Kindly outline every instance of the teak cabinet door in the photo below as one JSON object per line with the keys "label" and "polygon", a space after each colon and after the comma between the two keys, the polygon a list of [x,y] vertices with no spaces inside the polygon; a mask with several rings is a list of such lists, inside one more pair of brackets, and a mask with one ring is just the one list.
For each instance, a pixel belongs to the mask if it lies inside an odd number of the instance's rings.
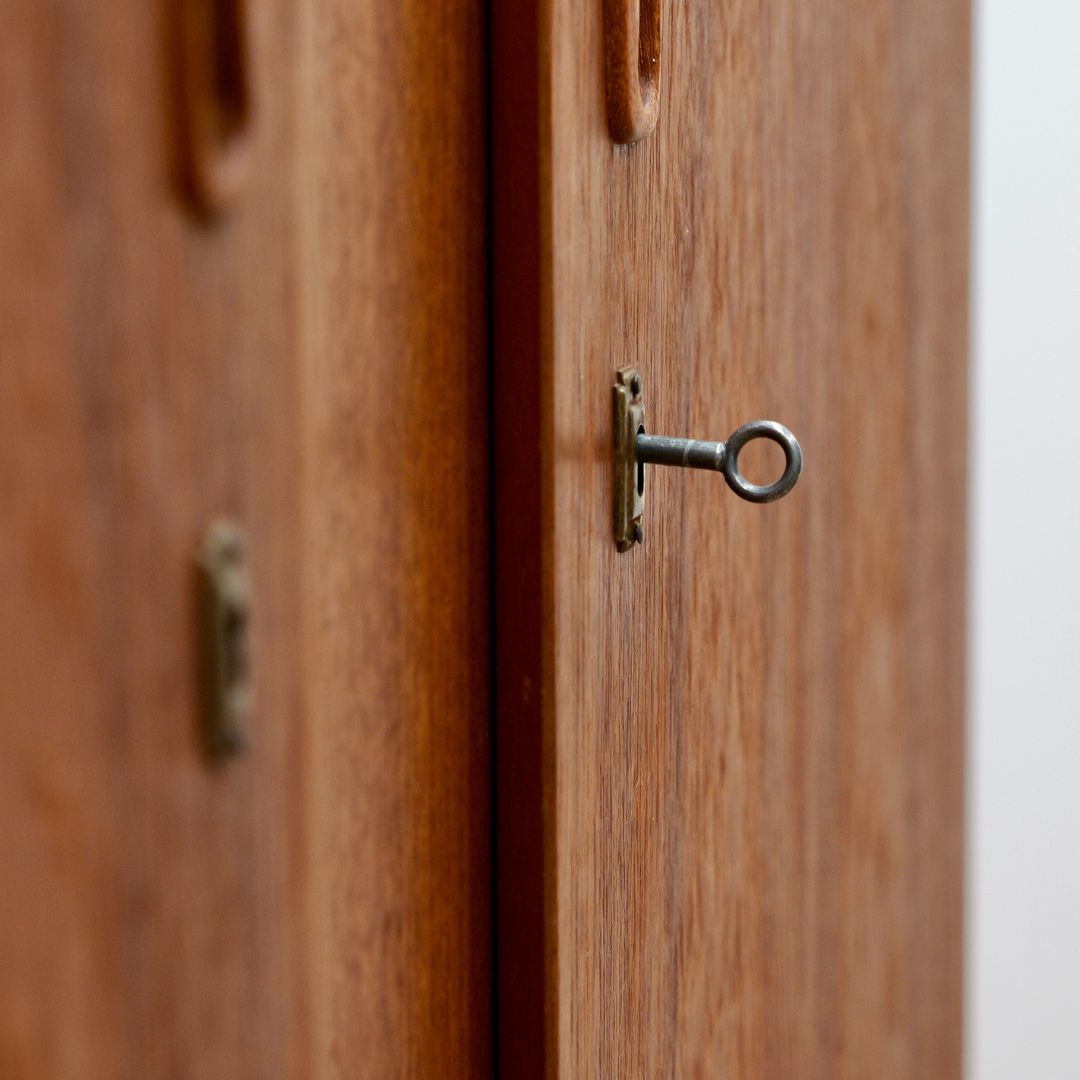
{"label": "teak cabinet door", "polygon": [[[960,1018],[968,48],[967,0],[83,0],[6,0],[0,27],[0,691],[0,1074],[4,1079],[472,1077],[602,1078],[959,1078]],[[773,506],[738,502],[717,474],[648,468],[643,543],[619,554],[612,537],[612,383],[626,366],[642,373],[651,433],[721,439],[748,419],[778,419],[801,439],[806,469],[794,492]],[[208,526],[225,517],[243,526],[250,552],[253,709],[246,752],[215,764],[203,754],[195,561]],[[638,97],[621,109],[607,99],[637,63]],[[777,466],[758,446],[743,457],[753,480]]]}
{"label": "teak cabinet door", "polygon": [[[490,1076],[492,1052],[489,463],[484,2],[473,0],[5,0],[0,9],[0,964],[0,1076],[5,1080],[312,1080]],[[208,526],[226,517],[244,528],[250,565],[253,702],[245,753],[215,764],[202,753],[196,560]],[[235,79],[223,89],[212,77],[222,56]]]}
{"label": "teak cabinet door", "polygon": [[[619,16],[618,0],[500,0],[492,6],[493,85],[499,1055],[501,1075],[522,1078],[956,1078],[960,1077],[969,14],[967,0],[729,0],[662,4],[656,129],[631,146],[613,142],[605,97],[605,19]],[[643,544],[621,555],[612,540],[612,386],[617,370],[633,365],[643,376],[651,432],[718,440],[749,419],[774,418],[795,431],[806,457],[801,482],[785,500],[764,507],[736,500],[717,474],[648,467]],[[746,453],[747,469],[763,477],[778,465]]]}

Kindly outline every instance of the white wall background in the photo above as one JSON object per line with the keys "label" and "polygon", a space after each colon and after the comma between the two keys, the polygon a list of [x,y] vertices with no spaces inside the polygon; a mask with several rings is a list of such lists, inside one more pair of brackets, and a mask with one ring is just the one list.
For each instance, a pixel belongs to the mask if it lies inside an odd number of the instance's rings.
{"label": "white wall background", "polygon": [[1080,0],[975,0],[975,84],[971,555],[967,999],[967,1080],[1080,1080]]}

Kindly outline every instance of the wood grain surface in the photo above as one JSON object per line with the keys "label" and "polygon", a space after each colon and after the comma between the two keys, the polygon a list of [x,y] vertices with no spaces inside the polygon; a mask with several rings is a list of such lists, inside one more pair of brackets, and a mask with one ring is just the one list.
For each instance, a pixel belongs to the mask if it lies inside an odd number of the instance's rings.
{"label": "wood grain surface", "polygon": [[[248,185],[231,214],[212,226],[190,215],[181,196],[176,63],[179,0],[10,0],[0,11],[0,603],[0,1075],[5,1079],[484,1076],[491,1070],[487,394],[483,9],[478,0],[261,0],[250,5],[252,104]],[[208,523],[222,515],[239,520],[249,536],[253,575],[255,706],[248,754],[216,769],[200,754],[194,561]]]}
{"label": "wood grain surface", "polygon": [[[496,434],[499,1054],[503,1074],[517,1077],[950,1078],[960,1077],[969,28],[967,0],[788,0],[664,6],[662,107],[654,134],[633,148],[613,145],[605,119],[602,5],[588,0],[506,0],[493,16],[494,305]],[[737,501],[718,476],[649,468],[642,548],[619,556],[611,539],[611,387],[616,369],[633,364],[643,375],[650,431],[719,440],[748,419],[779,419],[800,437],[806,461],[802,482],[783,502],[763,507]]]}
{"label": "wood grain surface", "polygon": [[304,122],[300,154],[307,353],[304,378],[305,670],[310,748],[310,880],[317,931],[314,973],[315,1076],[481,1078],[492,1070],[492,964],[489,382],[484,4],[479,0],[319,0],[309,6],[303,30]]}

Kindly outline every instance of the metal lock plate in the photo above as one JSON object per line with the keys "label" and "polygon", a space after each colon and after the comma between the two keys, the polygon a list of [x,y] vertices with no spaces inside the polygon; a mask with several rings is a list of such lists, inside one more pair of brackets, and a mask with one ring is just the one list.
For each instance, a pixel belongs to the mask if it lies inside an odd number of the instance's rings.
{"label": "metal lock plate", "polygon": [[205,538],[200,561],[203,579],[204,664],[205,724],[204,733],[207,752],[213,758],[220,759],[240,752],[247,743],[246,721],[251,707],[250,639],[251,603],[245,539],[239,527],[229,521],[218,521],[211,526]]}
{"label": "metal lock plate", "polygon": [[624,552],[644,539],[642,520],[644,505],[644,463],[637,461],[635,446],[637,435],[645,430],[645,413],[642,395],[642,381],[635,368],[623,368],[617,374],[617,380],[613,388],[614,430],[614,538],[619,551]]}

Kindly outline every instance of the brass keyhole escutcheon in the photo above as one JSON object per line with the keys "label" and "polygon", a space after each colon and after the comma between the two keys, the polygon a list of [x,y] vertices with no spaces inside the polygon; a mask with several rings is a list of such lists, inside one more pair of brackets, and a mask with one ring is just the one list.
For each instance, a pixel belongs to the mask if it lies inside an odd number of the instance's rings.
{"label": "brass keyhole escutcheon", "polygon": [[247,722],[252,700],[251,669],[251,590],[247,559],[247,542],[242,530],[230,521],[217,521],[210,527],[204,540],[200,561],[202,588],[204,711],[204,736],[207,753],[214,759],[222,759],[241,752],[248,742]]}

